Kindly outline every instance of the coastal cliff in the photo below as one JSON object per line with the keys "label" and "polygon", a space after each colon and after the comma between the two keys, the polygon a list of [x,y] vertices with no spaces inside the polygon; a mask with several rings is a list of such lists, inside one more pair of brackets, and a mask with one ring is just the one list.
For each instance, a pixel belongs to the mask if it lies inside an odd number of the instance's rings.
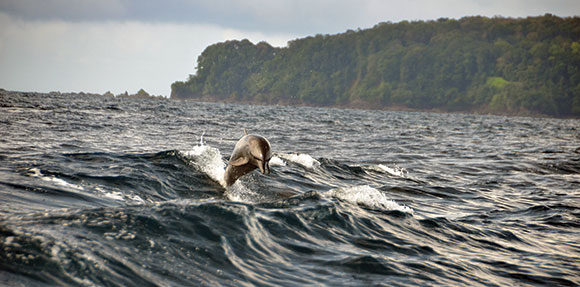
{"label": "coastal cliff", "polygon": [[171,99],[191,99],[201,101],[219,101],[264,104],[279,104],[449,111],[454,112],[475,112],[513,114],[536,114],[563,117],[580,117],[580,17],[562,18],[548,14],[543,16],[517,19],[505,18],[468,17],[457,20],[444,18],[433,21],[382,23],[366,30],[350,31],[335,35],[319,35],[290,41],[287,47],[275,48],[264,42],[254,44],[247,40],[218,43],[207,47],[197,60],[196,73],[186,81],[172,83]]}

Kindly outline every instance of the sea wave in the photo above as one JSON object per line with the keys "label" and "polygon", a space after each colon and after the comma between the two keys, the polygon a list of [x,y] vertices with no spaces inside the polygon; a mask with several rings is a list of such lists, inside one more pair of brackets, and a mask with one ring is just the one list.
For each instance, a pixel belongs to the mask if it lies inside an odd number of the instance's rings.
{"label": "sea wave", "polygon": [[[353,110],[340,110],[167,101],[133,101],[115,98],[30,95],[0,97],[0,102],[15,102],[6,114],[0,111],[0,207],[0,286],[363,286],[367,285],[434,286],[579,286],[578,256],[579,200],[578,187],[578,120],[567,120]],[[221,182],[229,153],[243,125],[266,136],[275,147],[269,176],[253,170],[226,189]],[[190,139],[207,129],[207,144],[203,138],[192,147]]]}
{"label": "sea wave", "polygon": [[[321,166],[320,162],[312,157],[311,155],[307,154],[289,153],[285,153],[287,154],[276,154],[276,156],[280,159],[294,163],[302,166],[308,169],[315,169]],[[280,161],[276,159],[275,162],[277,163]],[[284,164],[281,165],[285,165],[285,162]]]}
{"label": "sea wave", "polygon": [[403,177],[403,178],[408,176],[408,171],[404,168],[402,168],[396,165],[392,166],[388,166],[383,164],[379,164],[379,165],[369,167],[372,169],[379,170],[387,173],[394,176]]}
{"label": "sea wave", "polygon": [[82,191],[86,189],[82,186],[75,184],[70,183],[60,178],[58,178],[53,175],[47,176],[43,174],[39,168],[30,168],[29,171],[28,175],[32,177],[35,177],[47,182],[53,183],[59,186],[79,191]]}
{"label": "sea wave", "polygon": [[345,188],[339,188],[328,191],[327,195],[342,200],[369,208],[374,209],[387,210],[395,210],[408,213],[413,214],[414,210],[408,206],[400,205],[393,200],[387,197],[384,193],[379,190],[367,185],[356,186]]}

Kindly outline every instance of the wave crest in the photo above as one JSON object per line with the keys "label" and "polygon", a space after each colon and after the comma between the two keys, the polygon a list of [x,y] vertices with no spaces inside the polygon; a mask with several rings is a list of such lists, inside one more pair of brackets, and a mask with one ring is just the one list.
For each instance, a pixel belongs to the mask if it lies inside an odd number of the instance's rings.
{"label": "wave crest", "polygon": [[329,196],[355,204],[374,209],[393,210],[414,214],[414,210],[408,206],[400,205],[393,200],[389,198],[380,191],[367,185],[363,185],[361,186],[357,186],[333,189],[328,192]]}
{"label": "wave crest", "polygon": [[[311,156],[307,154],[287,153],[289,154],[277,154],[277,157],[279,157],[280,161],[285,162],[281,159],[295,163],[304,167],[308,169],[314,169],[320,167],[320,162]],[[279,161],[275,159],[275,163],[279,163]]]}

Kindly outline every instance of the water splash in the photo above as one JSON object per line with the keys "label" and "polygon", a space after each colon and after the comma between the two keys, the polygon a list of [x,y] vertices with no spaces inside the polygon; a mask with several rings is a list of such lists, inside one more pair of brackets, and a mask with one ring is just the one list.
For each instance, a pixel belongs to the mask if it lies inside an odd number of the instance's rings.
{"label": "water splash", "polygon": [[203,144],[203,134],[202,136],[202,144],[197,146],[193,146],[191,150],[187,151],[181,153],[190,163],[203,173],[207,174],[210,178],[219,183],[224,187],[226,187],[226,184],[224,180],[225,164],[223,160],[220,151],[216,148]]}
{"label": "water splash", "polygon": [[204,146],[205,144],[204,138],[205,134],[205,130],[203,130],[201,135],[200,138],[200,146]]}
{"label": "water splash", "polygon": [[[224,177],[226,165],[219,150],[218,149],[204,144],[202,139],[199,146],[193,146],[191,150],[183,152],[180,152],[189,162],[193,166],[200,171],[206,174],[213,180],[217,182],[226,189],[224,194],[229,200],[250,203],[259,202],[264,199],[264,195],[254,190],[253,185],[247,178],[238,180],[232,185],[228,187],[224,181]],[[274,162],[277,163],[283,162],[282,160],[278,159],[280,162]]]}
{"label": "water splash", "polygon": [[263,201],[264,196],[248,187],[242,180],[238,180],[231,186],[226,189],[225,195],[229,200],[247,203],[254,203]]}

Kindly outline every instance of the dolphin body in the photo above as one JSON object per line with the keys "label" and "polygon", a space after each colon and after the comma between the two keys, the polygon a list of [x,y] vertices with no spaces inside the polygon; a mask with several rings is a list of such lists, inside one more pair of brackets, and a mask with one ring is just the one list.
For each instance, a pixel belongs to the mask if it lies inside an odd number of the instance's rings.
{"label": "dolphin body", "polygon": [[258,135],[248,135],[246,130],[244,128],[244,135],[236,144],[232,153],[224,174],[224,180],[227,187],[233,185],[237,179],[257,168],[259,168],[262,174],[270,174],[270,169],[269,162],[272,156],[270,142],[265,138]]}

